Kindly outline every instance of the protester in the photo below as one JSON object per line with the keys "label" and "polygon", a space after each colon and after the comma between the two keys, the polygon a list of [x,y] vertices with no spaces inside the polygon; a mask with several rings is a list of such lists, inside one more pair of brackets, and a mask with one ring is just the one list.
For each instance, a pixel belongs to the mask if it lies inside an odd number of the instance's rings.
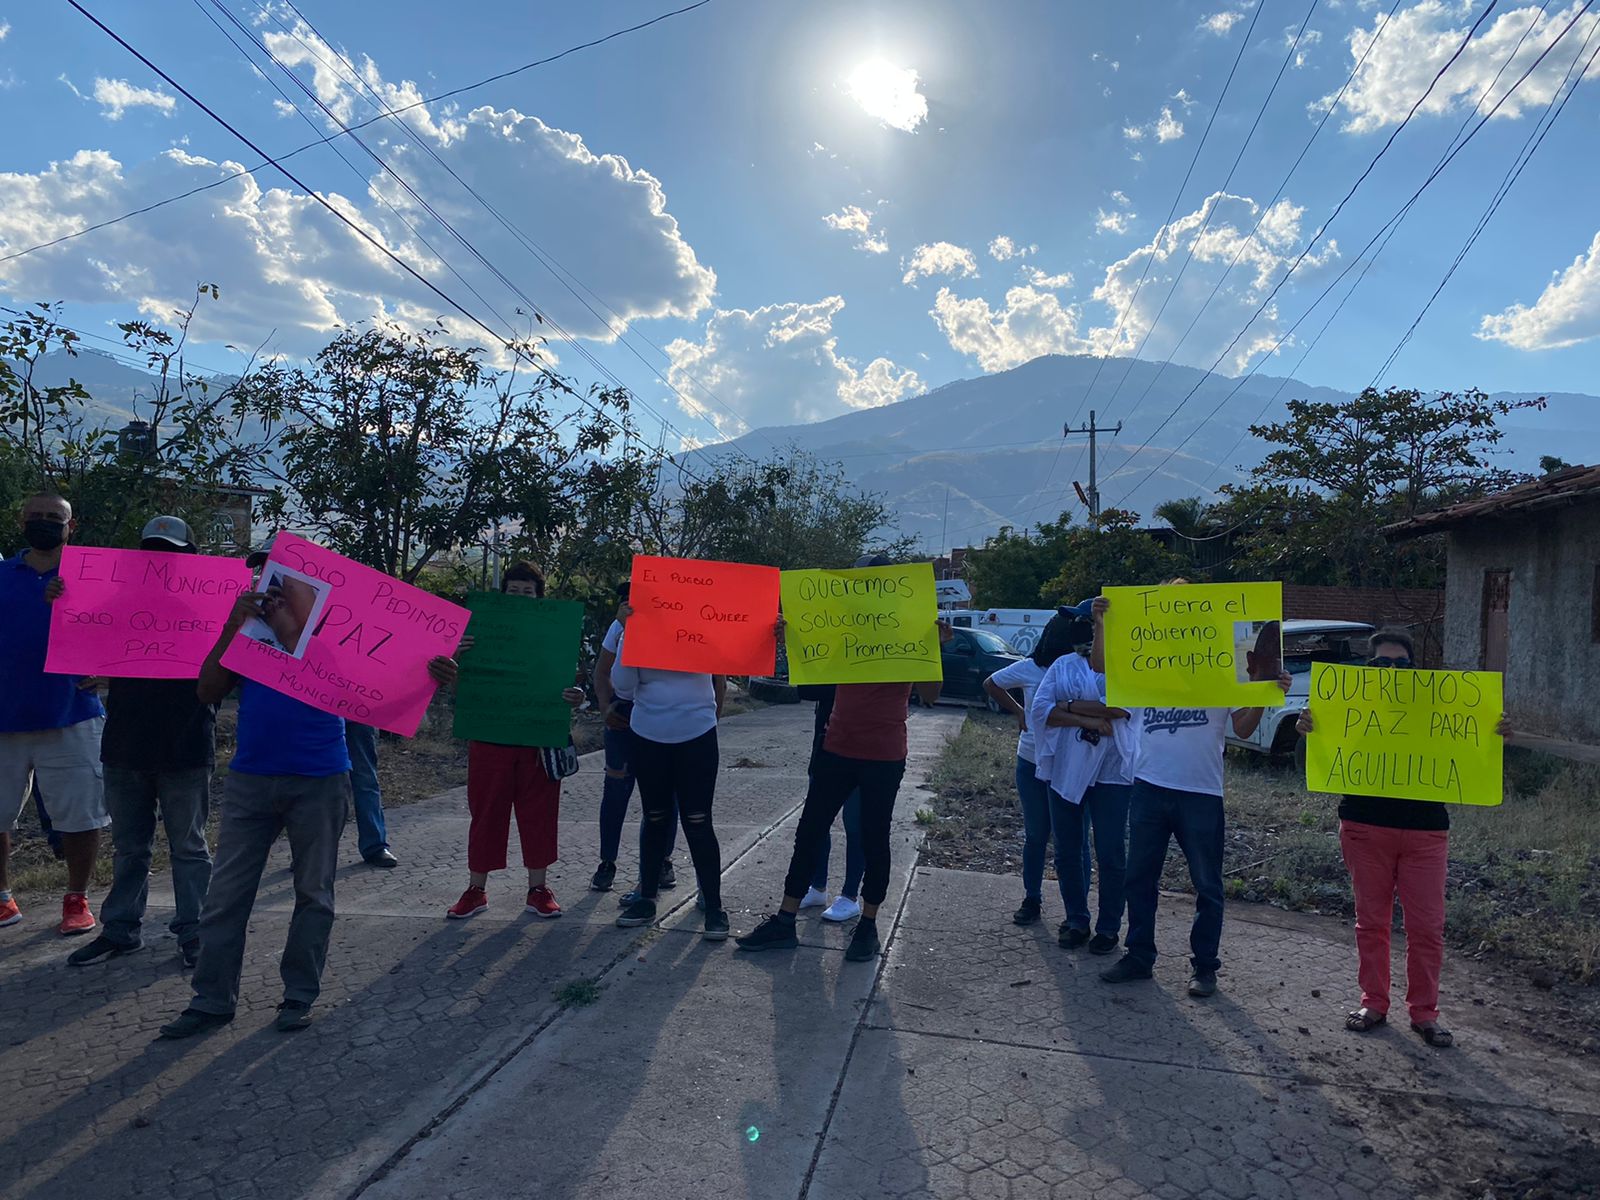
{"label": "protester", "polygon": [[[295,905],[279,967],[285,993],[274,1024],[281,1033],[307,1028],[318,993],[334,918],[334,889],[339,840],[346,820],[350,766],[343,720],[233,672],[220,664],[224,652],[246,621],[259,616],[264,594],[252,591],[239,597],[201,671],[196,692],[202,703],[219,704],[236,686],[239,690],[236,748],[223,793],[216,863],[199,927],[200,951],[193,978],[194,997],[188,1009],[161,1030],[163,1038],[186,1038],[232,1021],[237,1003],[248,922],[271,847],[281,832],[289,838]],[[454,659],[435,657],[426,668],[436,683],[453,684],[457,671]]]}
{"label": "protester", "polygon": [[[1390,946],[1394,900],[1400,899],[1406,937],[1407,1001],[1411,1027],[1430,1047],[1447,1048],[1454,1044],[1453,1033],[1439,1024],[1438,995],[1442,963],[1448,852],[1449,810],[1441,802],[1346,794],[1338,808],[1341,849],[1351,878],[1355,901],[1360,1007],[1348,1014],[1345,1028],[1362,1033],[1385,1024],[1390,1004],[1391,960]],[[1410,670],[1416,657],[1410,634],[1399,630],[1382,630],[1371,638],[1369,666]],[[1300,713],[1296,728],[1307,737],[1316,735],[1310,710]],[[1509,720],[1502,714],[1494,733],[1503,738],[1511,733]]]}
{"label": "protester", "polygon": [[[715,942],[728,938],[729,920],[721,902],[721,856],[711,816],[719,762],[717,724],[723,707],[722,680],[711,675],[625,666],[621,662],[625,631],[611,679],[620,694],[632,696],[630,755],[639,788],[644,824],[638,889],[627,896],[616,924],[622,927],[644,926],[655,920],[662,868],[671,844],[675,807],[695,869],[704,916],[704,937]],[[626,601],[619,606],[617,618],[625,626],[633,611]]]}
{"label": "protester", "polygon": [[48,802],[53,829],[61,835],[68,876],[58,931],[63,937],[84,934],[97,925],[86,894],[98,850],[100,830],[109,824],[103,791],[100,744],[105,712],[96,694],[98,679],[45,673],[50,618],[46,589],[58,575],[63,547],[77,526],[69,502],[55,494],[38,494],[24,501],[19,520],[28,548],[0,564],[0,744],[0,830],[0,882],[0,928],[18,923],[22,915],[10,891],[9,866],[12,833],[36,783]]}
{"label": "protester", "polygon": [[[941,692],[940,681],[915,683],[839,684],[827,725],[821,753],[817,756],[795,839],[779,911],[765,918],[752,932],[738,939],[738,948],[750,952],[797,947],[796,915],[812,874],[819,845],[852,791],[860,791],[861,839],[865,862],[861,912],[845,955],[847,961],[870,961],[880,953],[880,941],[875,915],[887,893],[891,861],[891,826],[894,804],[906,765],[908,702],[914,685],[923,704],[933,706]],[[954,633],[942,620],[938,625],[940,642],[947,642]]]}
{"label": "protester", "polygon": [[[1075,621],[1062,610],[1046,624],[1030,654],[987,677],[982,687],[1002,712],[1012,715],[1019,725],[1015,778],[1023,818],[1024,838],[1022,861],[1023,902],[1013,915],[1013,922],[1024,927],[1040,920],[1045,853],[1052,834],[1050,784],[1036,774],[1035,734],[1028,718],[1037,690],[1048,669],[1062,656],[1074,653],[1067,637]],[[1072,843],[1057,843],[1057,859],[1069,850],[1081,851],[1082,869],[1086,884],[1089,870],[1089,848],[1084,830]],[[1015,688],[1024,694],[1020,705],[1010,692]],[[1058,864],[1058,880],[1063,878]]]}
{"label": "protester", "polygon": [[[548,866],[558,858],[558,829],[561,780],[551,777],[544,764],[544,748],[520,745],[505,745],[473,740],[468,743],[467,799],[470,816],[468,839],[469,886],[446,914],[451,919],[469,919],[488,908],[486,888],[490,872],[506,869],[511,818],[515,813],[522,856],[528,881],[525,910],[543,918],[559,918],[563,913],[547,882]],[[542,598],[546,589],[543,574],[529,562],[518,562],[503,574],[500,591],[511,596]],[[587,699],[583,689],[570,686],[562,691],[562,700],[574,709]],[[475,646],[475,637],[469,632],[459,646],[463,652]]]}
{"label": "protester", "polygon": [[[1216,993],[1224,903],[1222,862],[1225,834],[1223,757],[1229,727],[1239,738],[1248,738],[1260,724],[1263,707],[1144,710],[1134,765],[1126,885],[1128,924],[1126,954],[1100,976],[1108,984],[1151,978],[1156,955],[1155,925],[1160,879],[1170,841],[1175,837],[1185,856],[1196,897],[1196,913],[1190,933],[1192,975],[1187,991],[1199,999]],[[1094,640],[1090,663],[1097,672],[1104,674],[1104,616],[1110,602],[1102,596],[1093,600]],[[1280,673],[1277,685],[1287,693],[1290,677]]]}
{"label": "protester", "polygon": [[[635,783],[630,761],[631,740],[628,722],[632,704],[632,694],[623,694],[616,689],[613,673],[623,632],[623,624],[614,618],[604,637],[592,673],[592,681],[599,710],[604,714],[603,737],[605,768],[599,819],[600,833],[600,862],[591,880],[591,890],[611,891],[615,878],[622,831]],[[676,881],[671,856],[675,841],[678,818],[674,807],[665,861],[662,865],[658,885],[663,890],[674,888]],[[624,582],[617,587],[619,603],[627,603],[631,584]],[[645,828],[641,821],[640,832],[641,855],[644,847]]]}
{"label": "protester", "polygon": [[[817,864],[805,896],[801,900],[800,911],[822,907],[821,919],[834,923],[842,923],[860,916],[859,891],[865,868],[865,858],[861,846],[860,817],[860,791],[856,788],[844,801],[842,815],[846,838],[845,873],[840,892],[830,905],[827,890],[832,843],[831,830],[825,831],[817,849]],[[814,772],[836,696],[836,685],[803,685],[797,688],[800,699],[815,701],[813,742],[808,768],[808,780]]]}
{"label": "protester", "polygon": [[[103,933],[68,957],[69,966],[82,966],[131,953],[143,945],[141,934],[158,817],[167,834],[175,912],[169,924],[185,966],[193,968],[199,955],[198,922],[211,877],[212,863],[206,837],[211,775],[214,767],[216,705],[200,701],[194,679],[110,679],[105,702],[106,716],[100,750],[114,849],[113,882],[102,906]],[[143,527],[141,551],[197,554],[192,528],[179,517],[158,515]],[[58,576],[46,591],[52,603],[65,594],[66,584]]]}
{"label": "protester", "polygon": [[[1128,809],[1132,764],[1137,744],[1138,718],[1126,710],[1105,707],[1105,675],[1095,671],[1085,656],[1094,635],[1090,618],[1092,600],[1061,610],[1056,619],[1072,622],[1065,640],[1084,651],[1057,657],[1035,691],[1029,717],[1036,729],[1038,774],[1049,782],[1050,827],[1056,844],[1056,872],[1067,916],[1058,930],[1058,943],[1064,950],[1087,946],[1092,954],[1108,954],[1118,946],[1125,900]],[[1090,935],[1088,844],[1091,826],[1098,872],[1098,907],[1092,939]],[[1070,847],[1082,844],[1082,856],[1068,853]]]}

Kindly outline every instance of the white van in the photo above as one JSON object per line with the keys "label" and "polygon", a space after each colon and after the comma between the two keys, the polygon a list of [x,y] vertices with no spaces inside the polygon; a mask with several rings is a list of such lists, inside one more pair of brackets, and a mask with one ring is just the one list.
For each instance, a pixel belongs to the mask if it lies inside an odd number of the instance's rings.
{"label": "white van", "polygon": [[1293,753],[1299,736],[1295,728],[1299,713],[1308,707],[1311,667],[1316,661],[1346,665],[1364,665],[1368,659],[1369,641],[1375,627],[1366,623],[1326,620],[1285,620],[1282,626],[1283,664],[1292,681],[1282,706],[1267,707],[1255,734],[1242,740],[1229,733],[1228,744],[1239,748],[1277,756]]}
{"label": "white van", "polygon": [[947,618],[958,627],[979,629],[996,634],[1005,640],[1018,655],[1026,655],[1031,652],[1045,624],[1057,614],[1055,609],[991,609],[980,611],[947,613]]}

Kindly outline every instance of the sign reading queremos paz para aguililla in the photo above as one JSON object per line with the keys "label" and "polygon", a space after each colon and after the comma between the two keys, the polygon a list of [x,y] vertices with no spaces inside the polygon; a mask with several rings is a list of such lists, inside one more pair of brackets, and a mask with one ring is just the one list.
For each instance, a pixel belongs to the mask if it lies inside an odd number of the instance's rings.
{"label": "sign reading queremos paz para aguililla", "polygon": [[1310,701],[1314,729],[1306,738],[1307,787],[1314,791],[1490,806],[1502,803],[1504,738],[1496,731],[1503,709],[1503,682],[1500,673],[1347,666],[1319,663],[1312,666]]}
{"label": "sign reading queremos paz para aguililla", "polygon": [[937,594],[931,563],[840,570],[794,570],[782,572],[781,590],[790,681],[795,684],[922,682],[942,680],[942,662],[937,626]]}
{"label": "sign reading queremos paz para aguililla", "polygon": [[1107,702],[1115,706],[1214,707],[1268,706],[1282,704],[1283,694],[1276,682],[1282,669],[1282,589],[1281,582],[1110,587],[1103,590],[1109,605],[1104,620]]}
{"label": "sign reading queremos paz para aguililla", "polygon": [[468,610],[293,535],[279,532],[257,586],[274,589],[259,621],[248,622],[226,649],[221,664],[240,675],[330,713],[407,736],[414,735],[437,687],[425,668],[432,657],[453,655],[468,622]]}
{"label": "sign reading queremos paz para aguililla", "polygon": [[630,600],[632,610],[621,649],[624,666],[725,675],[770,675],[775,668],[776,650],[775,630],[779,604],[779,573],[778,568],[704,560],[635,556],[632,566]]}
{"label": "sign reading queremos paz para aguililla", "polygon": [[239,595],[250,589],[251,573],[241,559],[187,554],[70,546],[63,547],[59,575],[66,590],[53,605],[45,670],[59,674],[158,679],[196,678],[205,659],[216,642]]}

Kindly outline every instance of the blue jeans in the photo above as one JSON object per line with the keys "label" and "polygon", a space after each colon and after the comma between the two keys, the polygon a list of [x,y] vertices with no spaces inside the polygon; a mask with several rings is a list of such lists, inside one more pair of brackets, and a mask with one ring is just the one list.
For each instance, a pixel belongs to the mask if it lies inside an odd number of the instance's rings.
{"label": "blue jeans", "polygon": [[1090,919],[1088,904],[1089,883],[1088,840],[1091,825],[1098,871],[1098,911],[1094,927],[1094,933],[1114,937],[1120,932],[1125,896],[1129,786],[1100,783],[1089,787],[1081,804],[1071,804],[1052,791],[1050,795],[1050,815],[1057,846],[1070,845],[1081,838],[1084,846],[1081,876],[1074,870],[1079,864],[1075,856],[1057,854],[1056,867],[1069,925],[1088,931]]}
{"label": "blue jeans", "polygon": [[358,849],[364,859],[371,858],[389,847],[377,771],[378,730],[374,727],[347,721],[345,739],[351,763],[350,782],[358,834]]}
{"label": "blue jeans", "polygon": [[1215,971],[1220,965],[1219,953],[1224,903],[1222,867],[1225,827],[1223,798],[1217,796],[1165,788],[1136,779],[1130,801],[1130,836],[1126,883],[1128,914],[1127,955],[1142,966],[1152,966],[1156,957],[1155,924],[1160,880],[1170,840],[1175,836],[1185,856],[1196,895],[1196,911],[1190,935],[1193,968],[1197,971]]}
{"label": "blue jeans", "polygon": [[[619,855],[621,834],[635,786],[635,779],[630,765],[632,734],[630,730],[615,730],[608,727],[603,730],[603,738],[606,773],[604,779],[599,819],[600,833],[600,861],[615,863]],[[678,822],[675,804],[667,844],[667,858],[671,857],[674,848]],[[645,831],[642,821],[639,838],[642,863]]]}
{"label": "blue jeans", "polygon": [[[846,855],[845,874],[840,894],[853,900],[858,898],[865,867],[865,856],[861,841],[861,796],[858,788],[845,800],[842,811],[846,840]],[[831,830],[821,838],[818,863],[813,875],[811,887],[820,892],[827,892],[831,851]]]}
{"label": "blue jeans", "polygon": [[[1022,876],[1026,898],[1038,901],[1042,900],[1042,885],[1047,846],[1050,842],[1055,823],[1052,816],[1055,799],[1047,781],[1036,778],[1034,765],[1019,756],[1016,765],[1016,786],[1021,802],[1024,825],[1024,841],[1022,861]],[[1062,846],[1081,845],[1081,868],[1086,887],[1091,867],[1088,831],[1080,829],[1073,838],[1063,842],[1058,834],[1056,841],[1056,866],[1059,882],[1064,881]],[[1067,904],[1067,916],[1071,918],[1073,909]],[[1068,893],[1062,883],[1064,902]]]}
{"label": "blue jeans", "polygon": [[113,883],[100,909],[106,938],[123,946],[139,944],[148,895],[148,882],[158,814],[165,829],[170,850],[175,913],[168,927],[181,944],[194,937],[212,874],[212,862],[205,835],[209,804],[210,768],[205,766],[173,771],[145,771],[104,767],[104,795],[111,819],[114,848]]}

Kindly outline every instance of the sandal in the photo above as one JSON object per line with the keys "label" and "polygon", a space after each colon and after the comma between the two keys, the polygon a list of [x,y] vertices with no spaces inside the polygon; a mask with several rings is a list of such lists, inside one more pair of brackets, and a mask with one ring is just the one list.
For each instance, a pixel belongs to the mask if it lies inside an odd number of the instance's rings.
{"label": "sandal", "polygon": [[1348,1030],[1356,1032],[1367,1032],[1379,1026],[1386,1024],[1387,1018],[1385,1013],[1376,1012],[1370,1008],[1362,1007],[1348,1014],[1345,1025]]}
{"label": "sandal", "polygon": [[1442,1049],[1451,1047],[1453,1043],[1453,1034],[1448,1030],[1440,1026],[1435,1021],[1424,1024],[1412,1022],[1411,1029],[1421,1036],[1425,1043],[1431,1047]]}

